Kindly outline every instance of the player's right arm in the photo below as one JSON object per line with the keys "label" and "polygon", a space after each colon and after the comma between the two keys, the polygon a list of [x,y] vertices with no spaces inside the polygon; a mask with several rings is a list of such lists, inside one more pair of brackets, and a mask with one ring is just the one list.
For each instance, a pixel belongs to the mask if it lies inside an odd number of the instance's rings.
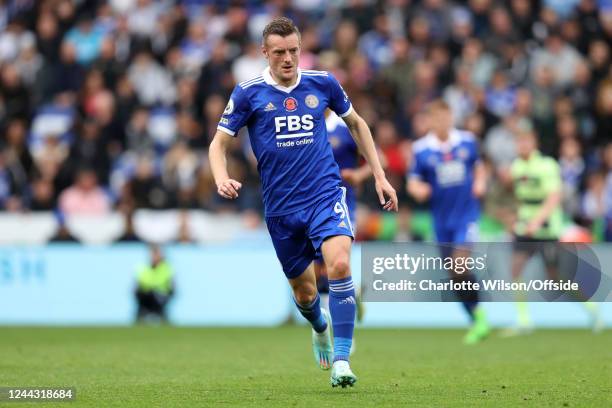
{"label": "player's right arm", "polygon": [[227,168],[227,151],[232,139],[246,123],[251,113],[249,102],[243,88],[237,85],[234,89],[220,120],[214,137],[209,148],[209,160],[214,179],[217,187],[218,194],[227,199],[234,199],[238,197],[238,192],[243,185],[236,180],[230,178]]}
{"label": "player's right arm", "polygon": [[213,140],[210,145],[209,150],[209,160],[214,179],[217,187],[218,194],[227,199],[234,199],[238,197],[238,192],[242,186],[240,182],[230,178],[227,168],[227,161],[226,157],[229,144],[232,142],[232,136],[221,130],[217,130]]}
{"label": "player's right arm", "polygon": [[410,195],[413,196],[416,201],[420,203],[427,201],[430,197],[432,192],[430,184],[412,176],[408,181],[407,186],[407,190]]}

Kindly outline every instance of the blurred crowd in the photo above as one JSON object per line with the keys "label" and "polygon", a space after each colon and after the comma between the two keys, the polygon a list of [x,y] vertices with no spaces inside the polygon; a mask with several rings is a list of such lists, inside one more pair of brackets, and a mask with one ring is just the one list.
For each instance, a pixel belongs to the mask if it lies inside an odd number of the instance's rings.
{"label": "blurred crowd", "polygon": [[[301,68],[329,70],[341,81],[356,108],[370,126],[386,161],[389,175],[397,190],[404,192],[406,169],[411,165],[411,142],[427,132],[428,125],[422,109],[430,101],[441,96],[451,105],[458,127],[469,129],[479,137],[491,182],[484,209],[492,217],[506,224],[512,212],[512,194],[503,187],[515,154],[513,134],[518,127],[531,126],[537,131],[541,150],[560,161],[564,186],[564,208],[568,217],[585,226],[604,219],[612,230],[612,0],[385,0],[246,0],[242,1],[170,0],[15,0],[0,2],[0,210],[16,212],[60,209],[63,214],[102,214],[116,209],[128,211],[140,208],[201,208],[212,211],[262,211],[256,165],[246,137],[237,138],[230,154],[230,173],[244,185],[240,199],[231,203],[218,197],[205,152],[234,84],[258,76],[267,64],[259,49],[264,25],[277,15],[291,17],[302,30]],[[363,205],[377,208],[371,187],[366,185],[359,194]],[[404,193],[399,197],[406,207],[410,202]]]}

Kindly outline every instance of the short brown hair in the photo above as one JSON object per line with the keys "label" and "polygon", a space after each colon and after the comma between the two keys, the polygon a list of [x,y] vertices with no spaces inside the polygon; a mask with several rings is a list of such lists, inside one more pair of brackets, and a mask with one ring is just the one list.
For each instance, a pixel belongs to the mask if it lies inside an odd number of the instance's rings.
{"label": "short brown hair", "polygon": [[434,111],[438,111],[442,110],[449,111],[451,110],[450,106],[447,102],[442,99],[435,99],[435,100],[429,103],[426,107],[425,112],[429,114],[430,114]]}
{"label": "short brown hair", "polygon": [[269,35],[279,35],[282,37],[286,37],[294,33],[300,38],[300,34],[299,30],[292,20],[288,18],[284,17],[276,18],[267,24],[263,31],[263,39],[264,45],[266,40]]}

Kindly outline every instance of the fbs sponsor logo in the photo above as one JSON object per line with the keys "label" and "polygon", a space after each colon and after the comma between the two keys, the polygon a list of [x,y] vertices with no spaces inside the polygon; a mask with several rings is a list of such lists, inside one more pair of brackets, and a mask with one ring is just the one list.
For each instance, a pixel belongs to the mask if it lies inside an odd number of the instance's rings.
{"label": "fbs sponsor logo", "polygon": [[271,102],[270,102],[265,106],[264,111],[267,112],[272,111],[276,110],[276,109],[275,105]]}
{"label": "fbs sponsor logo", "polygon": [[340,301],[339,304],[356,304],[355,298],[352,296],[350,296]]}

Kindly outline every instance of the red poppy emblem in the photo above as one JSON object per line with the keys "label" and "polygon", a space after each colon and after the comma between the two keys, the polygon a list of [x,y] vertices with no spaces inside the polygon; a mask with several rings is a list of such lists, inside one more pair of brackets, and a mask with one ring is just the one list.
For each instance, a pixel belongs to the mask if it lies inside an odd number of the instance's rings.
{"label": "red poppy emblem", "polygon": [[297,101],[296,99],[292,97],[289,97],[284,100],[284,105],[285,109],[289,112],[292,112],[296,110],[297,108]]}

